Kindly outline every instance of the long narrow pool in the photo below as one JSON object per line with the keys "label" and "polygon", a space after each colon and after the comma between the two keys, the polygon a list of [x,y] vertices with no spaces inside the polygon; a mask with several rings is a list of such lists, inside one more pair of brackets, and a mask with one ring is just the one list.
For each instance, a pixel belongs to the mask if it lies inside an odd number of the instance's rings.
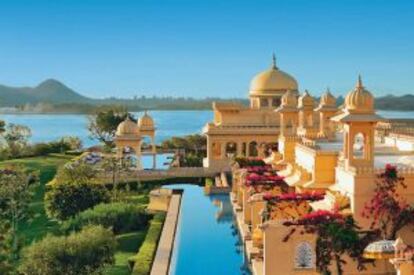
{"label": "long narrow pool", "polygon": [[181,206],[181,209],[174,249],[171,262],[170,274],[181,275],[187,275],[212,274],[216,275],[249,274],[244,265],[244,258],[243,251],[236,228],[234,224],[233,212],[228,195],[223,195],[205,196],[202,187],[182,184],[183,185],[171,185],[166,187],[171,188],[179,188],[184,190]]}

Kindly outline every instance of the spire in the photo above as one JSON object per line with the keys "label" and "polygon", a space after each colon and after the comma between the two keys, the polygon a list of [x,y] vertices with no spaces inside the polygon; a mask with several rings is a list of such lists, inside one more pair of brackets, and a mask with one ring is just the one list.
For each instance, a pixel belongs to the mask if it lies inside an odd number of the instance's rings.
{"label": "spire", "polygon": [[363,88],[362,78],[360,74],[358,75],[358,79],[357,83],[356,88]]}
{"label": "spire", "polygon": [[278,69],[276,65],[276,58],[275,53],[273,53],[272,58],[272,69],[274,69],[274,70]]}

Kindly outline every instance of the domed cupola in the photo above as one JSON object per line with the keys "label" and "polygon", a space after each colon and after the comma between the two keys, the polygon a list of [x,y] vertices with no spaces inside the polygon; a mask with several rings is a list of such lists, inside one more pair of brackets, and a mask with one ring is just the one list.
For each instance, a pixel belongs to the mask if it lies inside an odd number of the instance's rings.
{"label": "domed cupola", "polygon": [[130,119],[128,115],[127,115],[126,119],[118,125],[116,133],[116,136],[132,136],[130,135],[139,136],[140,134],[139,129],[137,125]]}
{"label": "domed cupola", "polygon": [[271,68],[256,75],[252,80],[250,84],[250,96],[263,96],[282,95],[289,90],[298,91],[298,84],[296,80],[292,76],[285,72],[279,69],[276,65],[276,60],[274,55],[273,58],[273,62]]}
{"label": "domed cupola", "polygon": [[358,79],[357,84],[354,90],[348,93],[345,99],[345,108],[349,113],[362,114],[370,114],[374,113],[374,98],[372,94],[367,90],[365,88],[362,83],[361,76],[359,76]]}
{"label": "domed cupola", "polygon": [[314,99],[309,93],[306,89],[304,93],[304,94],[299,97],[298,102],[298,108],[301,109],[313,109],[314,107],[314,103],[315,103]]}
{"label": "domed cupola", "polygon": [[151,130],[155,128],[155,126],[153,118],[145,111],[144,115],[138,119],[138,125],[139,129],[146,130]]}
{"label": "domed cupola", "polygon": [[322,107],[335,107],[336,105],[336,99],[331,93],[329,89],[328,87],[326,91],[320,98],[320,102],[319,106]]}

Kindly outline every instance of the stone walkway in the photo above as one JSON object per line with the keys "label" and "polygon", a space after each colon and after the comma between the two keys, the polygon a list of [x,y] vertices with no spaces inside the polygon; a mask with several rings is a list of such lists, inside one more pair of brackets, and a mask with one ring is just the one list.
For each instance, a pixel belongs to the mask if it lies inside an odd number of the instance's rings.
{"label": "stone walkway", "polygon": [[180,209],[181,199],[181,194],[173,194],[170,202],[166,218],[158,245],[156,253],[151,272],[150,275],[164,275],[168,274],[169,270],[170,262],[174,245],[175,236]]}

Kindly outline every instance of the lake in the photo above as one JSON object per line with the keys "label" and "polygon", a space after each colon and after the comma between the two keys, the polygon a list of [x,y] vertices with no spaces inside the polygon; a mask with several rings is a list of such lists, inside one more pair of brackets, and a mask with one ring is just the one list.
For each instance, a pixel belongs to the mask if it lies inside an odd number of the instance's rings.
{"label": "lake", "polygon": [[[32,131],[31,142],[40,142],[56,140],[64,136],[78,136],[82,141],[84,146],[87,147],[97,144],[97,141],[89,138],[89,133],[87,129],[88,119],[88,115],[66,114],[2,114],[0,118],[4,120],[8,123],[21,124],[30,127]],[[206,122],[212,120],[213,116],[212,111],[151,111],[150,114],[155,121],[156,127],[156,142],[159,143],[173,136],[181,136],[196,133],[200,133]],[[137,117],[142,116],[144,113],[133,113]]]}
{"label": "lake", "polygon": [[[32,131],[31,142],[42,142],[55,140],[63,136],[78,136],[83,142],[84,146],[88,147],[96,144],[97,142],[89,138],[89,134],[86,128],[88,121],[88,116],[84,115],[70,114],[2,114],[0,118],[4,120],[8,123],[22,124],[30,127]],[[154,119],[157,127],[156,138],[156,142],[158,143],[173,136],[181,136],[196,133],[200,133],[203,126],[209,121],[213,120],[213,112],[209,110],[205,111],[151,111],[150,114]],[[386,118],[414,118],[414,112],[386,111],[378,111],[379,114]],[[133,113],[136,117],[140,116],[144,113]]]}

